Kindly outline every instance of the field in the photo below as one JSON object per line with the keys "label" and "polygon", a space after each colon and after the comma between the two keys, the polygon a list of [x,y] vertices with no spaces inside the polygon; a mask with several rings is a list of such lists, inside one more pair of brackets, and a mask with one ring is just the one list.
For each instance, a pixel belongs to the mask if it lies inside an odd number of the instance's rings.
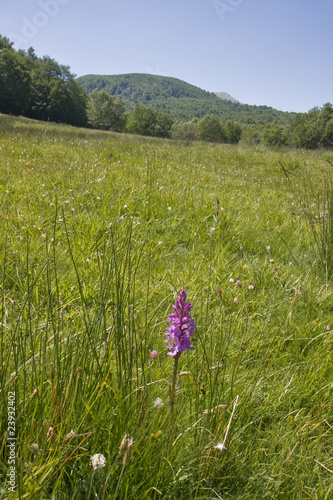
{"label": "field", "polygon": [[[178,499],[333,499],[333,413],[332,356],[333,306],[332,285],[333,227],[332,152],[236,146],[162,140],[73,128],[0,115],[1,318],[0,355],[0,447],[1,499]],[[173,303],[184,285],[196,324],[192,349],[179,357],[175,405],[170,407],[169,388],[174,366],[165,344],[165,334]]]}

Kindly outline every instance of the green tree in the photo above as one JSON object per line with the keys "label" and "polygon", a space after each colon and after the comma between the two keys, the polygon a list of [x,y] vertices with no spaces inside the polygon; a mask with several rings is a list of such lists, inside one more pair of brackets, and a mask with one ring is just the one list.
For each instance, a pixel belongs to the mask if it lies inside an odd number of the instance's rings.
{"label": "green tree", "polygon": [[110,96],[105,90],[94,90],[90,95],[90,100],[88,106],[88,123],[93,127],[99,129],[117,131],[119,132],[123,130],[126,122],[125,110],[125,106],[122,100],[118,97]]}
{"label": "green tree", "polygon": [[241,126],[237,123],[232,121],[227,121],[224,127],[226,136],[226,141],[231,144],[236,144],[240,141],[242,134],[242,130]]}
{"label": "green tree", "polygon": [[157,137],[170,137],[171,133],[171,128],[173,124],[173,120],[165,114],[161,113],[150,107],[146,107],[137,103],[135,103],[134,109],[128,118],[126,128],[128,132],[136,134]]}
{"label": "green tree", "polygon": [[197,118],[193,120],[188,122],[182,121],[178,123],[173,124],[171,131],[171,136],[173,139],[190,140],[196,140],[197,134],[198,122]]}
{"label": "green tree", "polygon": [[5,41],[8,40],[1,37],[0,42],[0,112],[10,114],[24,114],[28,108],[31,91],[31,79],[22,62],[20,57],[10,45]]}
{"label": "green tree", "polygon": [[54,60],[46,56],[41,59],[35,57],[34,52],[29,49],[31,54],[27,54],[25,62],[30,71],[32,86],[31,100],[28,112],[28,117],[44,120],[66,123],[77,126],[87,126],[87,115],[86,111],[87,103],[87,97],[86,92],[79,83],[75,81],[74,75],[70,73],[69,67],[60,65]]}
{"label": "green tree", "polygon": [[220,119],[215,115],[207,115],[199,121],[198,125],[197,138],[200,140],[211,142],[224,142],[226,139],[226,134],[223,127]]}
{"label": "green tree", "polygon": [[283,127],[276,125],[266,125],[266,126],[263,131],[262,138],[263,143],[269,146],[281,146],[286,144],[287,140],[285,130]]}

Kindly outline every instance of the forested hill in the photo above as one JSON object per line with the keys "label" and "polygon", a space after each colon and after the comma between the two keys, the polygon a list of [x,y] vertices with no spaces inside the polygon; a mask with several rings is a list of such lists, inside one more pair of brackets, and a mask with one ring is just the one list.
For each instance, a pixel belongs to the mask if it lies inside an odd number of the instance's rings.
{"label": "forested hill", "polygon": [[129,74],[104,76],[100,75],[85,75],[76,79],[90,94],[94,89],[103,90],[113,96],[119,96],[130,110],[134,101],[154,108],[177,120],[199,118],[209,114],[214,114],[225,120],[230,120],[250,124],[266,124],[270,123],[287,124],[291,122],[295,114],[280,111],[266,106],[256,106],[237,103],[221,99],[211,92],[206,91],[178,79],[170,77],[145,74],[133,73]]}

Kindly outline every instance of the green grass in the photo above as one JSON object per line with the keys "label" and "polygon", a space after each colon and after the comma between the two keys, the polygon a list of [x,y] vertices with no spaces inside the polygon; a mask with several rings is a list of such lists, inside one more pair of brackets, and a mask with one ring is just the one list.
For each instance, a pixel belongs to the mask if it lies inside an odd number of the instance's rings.
{"label": "green grass", "polygon": [[[333,494],[332,420],[332,364],[333,296],[327,259],[331,259],[330,227],[328,183],[332,152],[283,150],[151,139],[72,128],[0,115],[1,318],[0,339],[0,461],[1,485],[0,498],[45,499],[228,499],[331,499]],[[174,368],[164,343],[168,315],[182,285],[186,289],[198,327],[193,338],[195,348],[179,358],[181,376],[175,404],[176,426],[170,438],[169,383]],[[16,393],[16,493],[9,493],[5,479],[9,469],[7,393]],[[118,450],[126,433],[135,440],[125,462]],[[89,458],[99,452],[106,457],[106,466],[94,471]],[[149,359],[153,348],[159,352],[158,359]],[[153,405],[158,397],[164,401],[159,409]],[[284,176],[280,163],[294,175]],[[223,452],[214,446],[226,442]]]}

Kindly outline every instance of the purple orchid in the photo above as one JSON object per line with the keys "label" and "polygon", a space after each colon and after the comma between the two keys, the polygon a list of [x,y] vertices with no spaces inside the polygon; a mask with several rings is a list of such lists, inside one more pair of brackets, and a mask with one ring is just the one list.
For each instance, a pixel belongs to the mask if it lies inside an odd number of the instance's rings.
{"label": "purple orchid", "polygon": [[193,345],[190,339],[194,332],[196,327],[194,323],[196,320],[191,318],[190,313],[192,303],[186,303],[187,295],[183,286],[177,296],[176,305],[172,306],[175,313],[169,315],[168,319],[171,324],[167,329],[166,336],[166,345],[169,350],[168,354],[176,359],[187,349],[192,350]]}

